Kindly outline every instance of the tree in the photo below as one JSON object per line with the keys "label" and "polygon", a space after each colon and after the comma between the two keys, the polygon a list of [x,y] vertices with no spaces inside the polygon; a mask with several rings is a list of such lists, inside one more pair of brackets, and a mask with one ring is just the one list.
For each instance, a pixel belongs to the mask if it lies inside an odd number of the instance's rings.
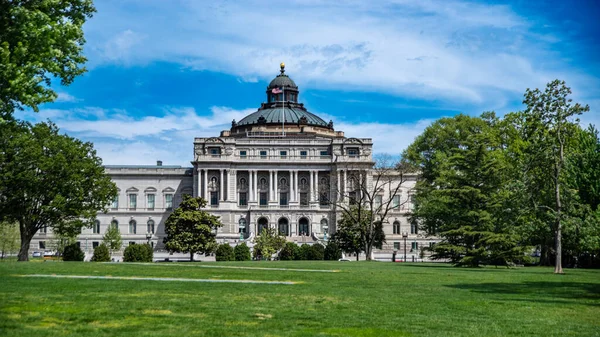
{"label": "tree", "polygon": [[19,247],[19,228],[16,223],[8,222],[0,222],[0,257],[3,258],[8,254],[12,254],[17,252]]}
{"label": "tree", "polygon": [[94,248],[94,252],[92,257],[91,260],[93,262],[109,262],[110,260],[110,253],[108,248],[106,244],[103,243]]}
{"label": "tree", "polygon": [[25,105],[37,112],[39,104],[55,101],[57,95],[50,87],[53,78],[61,79],[61,85],[70,85],[75,77],[86,71],[83,65],[86,59],[82,54],[85,41],[82,27],[84,23],[96,11],[91,0],[66,0],[62,1],[46,0],[37,0],[33,1],[19,0],[8,1],[4,0],[0,2],[0,120],[10,118],[15,109],[22,109]]}
{"label": "tree", "polygon": [[104,170],[101,159],[97,156],[92,144],[59,133],[58,128],[50,122],[33,125],[26,122],[8,121],[0,124],[0,221],[10,221],[19,223],[21,242],[18,261],[27,261],[30,242],[37,231],[44,227],[56,229],[65,232],[76,231],[81,228],[92,225],[98,211],[103,210],[117,193],[116,187]]}
{"label": "tree", "polygon": [[338,227],[336,233],[332,236],[332,240],[337,244],[340,249],[346,252],[350,252],[356,254],[357,262],[361,252],[366,251],[367,246],[381,248],[385,240],[385,235],[381,221],[376,221],[372,224],[373,217],[370,211],[361,208],[357,205],[351,205],[348,212],[342,212],[341,218],[338,222]]}
{"label": "tree", "polygon": [[309,260],[311,252],[311,246],[307,244],[302,244],[299,248],[297,254],[293,256],[295,260]]}
{"label": "tree", "polygon": [[[364,251],[367,260],[371,260],[372,247],[380,247],[385,241],[385,235],[381,227],[387,220],[389,212],[400,208],[408,202],[408,196],[402,197],[400,192],[403,185],[406,181],[406,173],[411,171],[411,167],[402,163],[392,163],[391,156],[382,155],[375,158],[375,162],[373,167],[360,166],[347,168],[349,179],[347,186],[337,186],[337,197],[333,202],[337,210],[341,212],[346,229],[352,228],[352,233],[361,237],[355,241],[361,244],[361,250],[352,250],[357,252]],[[347,245],[352,241],[350,236],[344,238],[349,239],[342,245],[346,248],[354,248]]]}
{"label": "tree", "polygon": [[235,256],[235,260],[238,261],[250,261],[251,259],[251,255],[250,250],[246,243],[244,241],[243,243],[236,245],[234,249]]}
{"label": "tree", "polygon": [[222,225],[218,217],[210,214],[203,209],[207,204],[205,199],[198,197],[195,198],[184,194],[182,203],[169,217],[165,223],[165,232],[166,236],[163,241],[166,249],[172,252],[190,253],[190,261],[193,261],[193,255],[211,253],[216,249],[216,232]]}
{"label": "tree", "polygon": [[417,221],[428,235],[438,235],[443,239],[433,247],[432,259],[450,259],[456,266],[470,266],[475,267],[481,264],[494,263],[508,264],[514,260],[522,258],[525,247],[519,244],[521,237],[516,233],[511,210],[512,205],[509,180],[507,175],[510,171],[505,156],[505,146],[497,125],[498,121],[493,113],[484,113],[480,118],[461,115],[450,118],[443,118],[433,123],[408,147],[403,156],[408,163],[420,169],[422,178],[415,186],[415,206],[411,215],[412,221]]}
{"label": "tree", "polygon": [[292,242],[287,242],[284,246],[279,253],[279,259],[282,260],[294,260],[297,254],[299,247],[298,245]]}
{"label": "tree", "polygon": [[122,248],[122,237],[119,229],[117,225],[110,224],[107,229],[103,237],[103,243],[108,247],[110,251],[110,255],[112,255],[112,252],[116,250],[117,251]]}
{"label": "tree", "polygon": [[62,255],[63,261],[84,261],[85,255],[83,251],[81,249],[76,243],[71,243],[73,244],[66,245],[63,250]]}
{"label": "tree", "polygon": [[235,261],[234,249],[227,243],[223,243],[225,244],[220,244],[217,248],[215,255],[216,259],[216,261]]}
{"label": "tree", "polygon": [[329,240],[325,248],[324,255],[324,260],[331,260],[336,261],[342,258],[342,252],[335,241],[331,240]]}
{"label": "tree", "polygon": [[318,243],[311,245],[310,248],[309,253],[307,259],[308,260],[323,260],[324,258],[325,247]]}
{"label": "tree", "polygon": [[152,247],[148,244],[131,244],[125,248],[123,256],[123,262],[152,262],[153,258],[153,251]]}
{"label": "tree", "polygon": [[573,138],[577,129],[575,117],[589,110],[589,106],[583,106],[578,103],[573,104],[569,96],[572,92],[566,85],[564,81],[555,80],[547,84],[545,91],[527,89],[523,103],[527,106],[523,113],[525,122],[522,129],[529,146],[527,147],[528,161],[528,167],[551,183],[553,197],[550,203],[543,201],[536,206],[547,211],[552,219],[552,228],[554,235],[556,259],[554,272],[562,275],[562,231],[564,216],[563,211],[564,204],[563,188],[567,172],[564,170],[569,148],[569,143]]}
{"label": "tree", "polygon": [[268,227],[262,230],[260,234],[256,237],[255,242],[254,251],[255,249],[255,256],[261,256],[268,260],[270,260],[273,254],[274,254],[284,246],[285,242],[285,237],[281,235],[274,228]]}

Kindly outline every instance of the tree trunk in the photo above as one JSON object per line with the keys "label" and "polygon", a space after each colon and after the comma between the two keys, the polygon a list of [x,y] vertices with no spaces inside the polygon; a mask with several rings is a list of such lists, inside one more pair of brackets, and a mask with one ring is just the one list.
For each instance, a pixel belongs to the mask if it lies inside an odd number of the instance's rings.
{"label": "tree trunk", "polygon": [[556,172],[555,181],[555,187],[556,209],[556,222],[555,237],[556,251],[555,268],[554,273],[559,274],[563,274],[562,261],[562,239],[561,216],[561,209],[562,207],[560,197],[560,180],[561,166],[564,159],[563,154],[563,146],[561,142],[560,147],[560,159],[559,163],[555,164],[555,174]]}
{"label": "tree trunk", "polygon": [[360,253],[358,251],[356,254],[356,261],[359,261],[359,257]]}
{"label": "tree trunk", "polygon": [[194,262],[194,257],[193,259],[194,252],[190,252],[190,262]]}
{"label": "tree trunk", "polygon": [[372,245],[371,247],[367,246],[365,250],[366,260],[366,261],[370,261],[372,260],[371,255],[372,249]]}
{"label": "tree trunk", "polygon": [[33,237],[34,233],[30,233],[27,228],[26,225],[20,224],[20,230],[21,242],[20,249],[18,255],[18,261],[29,261],[29,253],[28,255],[30,243]]}

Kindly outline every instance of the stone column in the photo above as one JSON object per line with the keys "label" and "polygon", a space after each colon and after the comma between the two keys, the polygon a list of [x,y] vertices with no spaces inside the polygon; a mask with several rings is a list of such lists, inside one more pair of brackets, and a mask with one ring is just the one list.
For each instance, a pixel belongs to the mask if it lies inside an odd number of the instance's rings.
{"label": "stone column", "polygon": [[258,198],[258,171],[256,170],[253,171],[254,177],[253,181],[254,183],[254,200],[256,201],[260,200]]}
{"label": "stone column", "polygon": [[235,170],[230,170],[230,175],[231,187],[228,187],[229,190],[233,192],[232,193],[231,198],[227,198],[230,199],[232,201],[236,201],[237,199],[237,171]]}
{"label": "stone column", "polygon": [[343,200],[343,196],[341,186],[341,177],[342,171],[338,169],[336,173],[337,177],[336,193],[335,197],[336,201],[339,200]]}
{"label": "stone column", "polygon": [[195,192],[196,196],[195,194],[196,197],[201,197],[202,190],[201,189],[202,184],[201,173],[202,170],[199,168],[197,168],[197,184]]}
{"label": "stone column", "polygon": [[204,196],[203,196],[207,201],[208,199],[208,169],[205,169],[204,172],[204,176],[203,181],[204,179],[203,192]]}
{"label": "stone column", "polygon": [[347,170],[343,170],[343,192],[342,196],[346,193],[348,193],[348,189],[347,176],[348,174]]}
{"label": "stone column", "polygon": [[274,200],[275,202],[279,202],[278,187],[278,172],[276,169],[274,172]]}
{"label": "stone column", "polygon": [[224,169],[220,169],[220,178],[219,182],[220,184],[219,195],[219,199],[220,201],[224,201],[224,180]]}
{"label": "stone column", "polygon": [[314,172],[315,171],[311,170],[309,172],[309,179],[310,177],[309,184],[309,202],[310,202],[314,201],[313,197],[314,193]]}
{"label": "stone column", "polygon": [[296,202],[298,201],[298,171],[296,170],[293,171],[294,179],[293,188],[294,192],[293,201]]}
{"label": "stone column", "polygon": [[273,170],[269,170],[269,202],[273,201],[274,194],[273,189]]}
{"label": "stone column", "polygon": [[253,171],[249,170],[248,171],[248,178],[249,176],[248,183],[248,201],[254,201],[253,194],[253,190],[254,186],[253,181]]}

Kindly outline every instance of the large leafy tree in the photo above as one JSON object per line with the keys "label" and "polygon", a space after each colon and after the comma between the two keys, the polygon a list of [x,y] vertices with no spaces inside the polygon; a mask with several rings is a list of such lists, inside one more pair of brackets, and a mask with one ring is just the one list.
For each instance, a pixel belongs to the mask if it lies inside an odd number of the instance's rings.
{"label": "large leafy tree", "polygon": [[337,229],[331,240],[335,242],[340,249],[346,252],[355,253],[358,262],[361,251],[367,253],[368,246],[381,249],[385,242],[385,235],[381,221],[376,221],[372,225],[373,217],[370,211],[362,209],[357,205],[352,205],[347,212],[343,212],[339,221]]}
{"label": "large leafy tree", "polygon": [[111,255],[113,251],[119,251],[122,247],[123,239],[122,241],[122,236],[118,227],[118,225],[110,224],[107,229],[103,237],[103,244],[108,247]]}
{"label": "large leafy tree", "polygon": [[92,144],[59,133],[58,128],[50,122],[33,125],[25,122],[8,121],[0,124],[0,220],[13,221],[19,223],[21,244],[18,256],[19,261],[26,261],[31,240],[37,231],[45,227],[64,233],[78,232],[82,227],[91,226],[97,212],[104,209],[117,193],[116,187],[104,170],[101,159],[97,156]]}
{"label": "large leafy tree", "polygon": [[0,222],[0,258],[4,258],[8,254],[12,254],[17,252],[19,247],[19,228],[16,223],[6,222]]}
{"label": "large leafy tree", "polygon": [[204,254],[213,252],[217,248],[216,237],[216,232],[222,225],[218,216],[211,215],[207,211],[203,210],[207,203],[204,199],[199,197],[195,198],[188,195],[184,195],[183,200],[179,207],[171,214],[165,223],[165,232],[166,236],[163,241],[167,250],[174,252],[189,253],[191,262],[194,254]]}
{"label": "large leafy tree", "polygon": [[422,178],[416,185],[415,202],[412,218],[419,223],[426,233],[438,235],[443,239],[433,249],[433,258],[450,259],[456,266],[477,266],[484,263],[507,263],[523,256],[523,248],[519,245],[520,237],[514,229],[513,219],[506,211],[510,206],[512,194],[506,189],[509,185],[507,161],[504,152],[505,145],[497,126],[498,121],[493,113],[485,113],[481,118],[462,115],[438,120],[430,126],[408,147],[403,156],[408,163],[420,169]]}
{"label": "large leafy tree", "polygon": [[[551,227],[554,235],[555,251],[555,273],[563,273],[562,264],[562,239],[563,223],[567,215],[565,211],[565,203],[571,200],[565,188],[568,172],[565,168],[572,146],[578,126],[577,116],[589,110],[588,105],[584,106],[578,103],[572,104],[571,89],[567,87],[564,81],[555,80],[547,84],[544,91],[537,89],[527,89],[523,103],[527,106],[523,113],[524,123],[520,126],[528,145],[526,149],[527,163],[526,168],[529,173],[533,173],[537,177],[525,176],[532,179],[544,179],[547,183],[542,185],[541,194],[530,189],[538,190],[539,186],[529,184],[532,200],[536,201],[536,206],[544,211],[550,219]],[[551,196],[541,200],[537,199],[537,195]]]}
{"label": "large leafy tree", "polygon": [[254,246],[255,256],[261,256],[266,259],[270,260],[273,254],[283,248],[286,242],[284,236],[280,235],[278,231],[274,228],[268,227],[262,229],[261,233],[256,237]]}
{"label": "large leafy tree", "polygon": [[50,87],[53,78],[60,79],[62,85],[67,85],[86,70],[83,65],[87,59],[82,55],[84,40],[82,25],[96,11],[91,0],[0,0],[0,120],[9,118],[15,110],[27,106],[37,111],[40,104],[53,101],[58,96]]}

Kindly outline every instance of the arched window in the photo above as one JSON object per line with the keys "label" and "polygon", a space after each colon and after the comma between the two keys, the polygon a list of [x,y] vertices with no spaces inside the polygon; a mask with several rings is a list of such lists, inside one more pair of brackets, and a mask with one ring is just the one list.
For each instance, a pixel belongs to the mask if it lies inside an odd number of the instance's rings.
{"label": "arched window", "polygon": [[393,234],[401,234],[400,227],[400,223],[399,221],[395,221],[393,224]]}
{"label": "arched window", "polygon": [[298,225],[298,234],[302,236],[308,236],[310,233],[310,227],[308,219],[303,217],[303,218],[300,219]]}
{"label": "arched window", "polygon": [[93,233],[95,234],[99,234],[100,232],[100,222],[99,220],[95,220],[93,226]]}
{"label": "arched window", "polygon": [[132,234],[136,234],[137,230],[137,224],[135,220],[131,220],[129,223],[129,233]]}
{"label": "arched window", "polygon": [[239,233],[246,233],[246,219],[244,218],[240,218],[239,223]]}
{"label": "arched window", "polygon": [[268,228],[268,219],[263,217],[261,217],[260,219],[259,217],[257,224],[258,222],[258,235],[260,235],[264,229]]}
{"label": "arched window", "polygon": [[411,225],[411,234],[418,234],[418,227],[416,222],[412,222]]}
{"label": "arched window", "polygon": [[119,225],[117,220],[112,220],[111,223],[111,227],[118,229],[118,225]]}
{"label": "arched window", "polygon": [[284,236],[288,236],[289,234],[289,226],[288,219],[283,217],[279,219],[278,224],[279,234]]}
{"label": "arched window", "polygon": [[148,220],[147,225],[147,233],[155,234],[155,222],[152,220]]}

